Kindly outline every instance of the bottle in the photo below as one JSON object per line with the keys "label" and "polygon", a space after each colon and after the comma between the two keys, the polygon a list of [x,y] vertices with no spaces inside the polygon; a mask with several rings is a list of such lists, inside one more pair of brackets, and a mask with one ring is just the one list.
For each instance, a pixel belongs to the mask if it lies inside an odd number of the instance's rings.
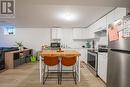
{"label": "bottle", "polygon": [[94,52],[95,49],[95,43],[93,39],[92,44],[92,48]]}
{"label": "bottle", "polygon": [[61,48],[59,48],[59,52],[61,52]]}

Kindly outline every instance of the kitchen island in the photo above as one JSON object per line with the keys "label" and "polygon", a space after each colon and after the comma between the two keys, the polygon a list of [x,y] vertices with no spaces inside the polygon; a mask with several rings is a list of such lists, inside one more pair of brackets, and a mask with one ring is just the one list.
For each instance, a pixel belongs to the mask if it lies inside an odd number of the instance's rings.
{"label": "kitchen island", "polygon": [[42,82],[42,73],[43,75],[42,70],[42,59],[44,59],[44,56],[58,56],[59,58],[59,59],[64,56],[77,56],[76,68],[76,72],[78,77],[78,81],[80,81],[80,57],[79,59],[80,53],[75,50],[64,50],[63,52],[59,52],[56,50],[42,50],[40,53],[40,59],[39,63],[40,77],[40,82]]}

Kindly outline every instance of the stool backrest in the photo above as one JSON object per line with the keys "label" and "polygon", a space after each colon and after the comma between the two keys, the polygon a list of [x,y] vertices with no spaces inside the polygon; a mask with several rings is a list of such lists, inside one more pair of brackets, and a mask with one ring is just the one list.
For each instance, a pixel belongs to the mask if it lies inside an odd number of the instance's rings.
{"label": "stool backrest", "polygon": [[61,63],[62,65],[67,66],[71,66],[75,65],[77,57],[75,56],[64,56],[63,58],[62,56]]}
{"label": "stool backrest", "polygon": [[49,66],[54,66],[58,64],[59,64],[59,60],[58,57],[54,56],[44,56],[44,64],[48,65]]}

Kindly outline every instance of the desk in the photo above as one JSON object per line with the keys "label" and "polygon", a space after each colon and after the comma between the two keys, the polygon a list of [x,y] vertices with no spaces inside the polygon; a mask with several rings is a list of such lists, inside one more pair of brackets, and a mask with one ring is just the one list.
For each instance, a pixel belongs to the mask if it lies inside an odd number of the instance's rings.
{"label": "desk", "polygon": [[40,82],[42,82],[42,58],[44,58],[44,56],[56,56],[60,57],[67,56],[77,56],[77,65],[76,70],[78,78],[78,81],[80,81],[80,58],[79,60],[80,53],[75,50],[65,50],[62,52],[57,52],[57,50],[44,50],[40,52],[40,59],[39,57],[40,61],[39,63],[40,77]]}

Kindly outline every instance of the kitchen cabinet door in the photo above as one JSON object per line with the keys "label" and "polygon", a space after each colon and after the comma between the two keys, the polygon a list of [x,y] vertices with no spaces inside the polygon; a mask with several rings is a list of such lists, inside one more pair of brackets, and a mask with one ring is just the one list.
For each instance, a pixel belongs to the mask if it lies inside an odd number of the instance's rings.
{"label": "kitchen cabinet door", "polygon": [[101,79],[105,82],[106,82],[107,78],[107,53],[99,53],[98,56],[98,74]]}
{"label": "kitchen cabinet door", "polygon": [[88,39],[88,30],[89,32],[88,28],[86,28],[82,30],[82,35],[83,39]]}
{"label": "kitchen cabinet door", "polygon": [[95,25],[95,32],[98,31],[100,30],[98,30],[99,28],[99,21],[98,21],[94,23]]}
{"label": "kitchen cabinet door", "polygon": [[86,28],[85,35],[87,36],[84,36],[88,39],[90,39],[90,27]]}
{"label": "kitchen cabinet door", "polygon": [[80,61],[83,61],[83,54],[82,49],[76,49],[80,54],[79,59],[80,57]]}
{"label": "kitchen cabinet door", "polygon": [[87,32],[86,28],[74,28],[73,31],[73,39],[86,39]]}
{"label": "kitchen cabinet door", "polygon": [[97,26],[95,22],[93,25],[92,23],[92,27],[91,27],[93,31],[93,33],[97,30]]}
{"label": "kitchen cabinet door", "polygon": [[88,49],[86,49],[85,52],[85,57],[86,55],[85,62],[87,65],[87,57]]}
{"label": "kitchen cabinet door", "polygon": [[85,48],[81,49],[82,57],[82,59],[85,63],[86,61],[87,57],[86,59],[87,56],[86,55],[86,50],[88,49],[83,49]]}
{"label": "kitchen cabinet door", "polygon": [[95,38],[95,32],[94,34],[95,30],[94,32],[94,26],[92,25],[89,27],[88,28],[89,31],[88,34],[89,32],[88,36],[89,34],[88,39],[92,39]]}
{"label": "kitchen cabinet door", "polygon": [[99,20],[99,26],[98,31],[105,30],[107,25],[107,19],[105,15],[104,17]]}
{"label": "kitchen cabinet door", "polygon": [[95,37],[94,30],[95,32],[95,26],[91,26],[87,28],[77,28],[73,29],[73,39],[91,39]]}
{"label": "kitchen cabinet door", "polygon": [[52,39],[58,38],[57,37],[57,30],[56,29],[52,29],[51,33],[52,31]]}
{"label": "kitchen cabinet door", "polygon": [[102,19],[101,17],[101,24],[102,26],[100,27],[103,27],[107,25],[107,17],[105,15]]}
{"label": "kitchen cabinet door", "polygon": [[104,16],[104,17],[100,19],[97,21],[98,24],[97,27],[98,25],[97,30],[98,28],[97,32],[98,31],[102,30],[105,25],[106,27],[106,16]]}
{"label": "kitchen cabinet door", "polygon": [[76,29],[73,29],[73,39],[82,39],[82,29],[78,29],[80,28]]}
{"label": "kitchen cabinet door", "polygon": [[52,28],[52,39],[61,39],[62,37],[62,33],[61,28]]}
{"label": "kitchen cabinet door", "polygon": [[107,16],[107,25],[108,25],[114,22],[115,20],[115,10],[114,10],[108,14],[107,14],[106,18]]}
{"label": "kitchen cabinet door", "polygon": [[57,29],[57,40],[58,38],[61,39],[62,37],[62,29],[58,28],[60,29]]}
{"label": "kitchen cabinet door", "polygon": [[80,60],[81,61],[82,61],[86,62],[87,58],[87,57],[86,53],[87,49],[83,48],[79,49],[75,49],[82,55],[79,56]]}
{"label": "kitchen cabinet door", "polygon": [[115,21],[124,17],[125,15],[126,17],[126,8],[116,8],[115,11]]}

